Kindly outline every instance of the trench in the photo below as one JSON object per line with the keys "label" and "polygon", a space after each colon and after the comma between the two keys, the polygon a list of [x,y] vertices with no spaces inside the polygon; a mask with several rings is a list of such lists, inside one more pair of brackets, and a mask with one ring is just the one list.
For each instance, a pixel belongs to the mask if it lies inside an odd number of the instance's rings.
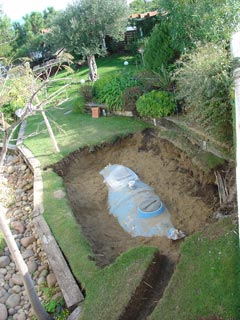
{"label": "trench", "polygon": [[[121,164],[130,168],[136,173],[142,181],[153,187],[170,212],[172,221],[175,227],[184,231],[187,236],[203,229],[213,221],[213,213],[219,201],[214,174],[205,174],[193,166],[190,159],[186,157],[182,151],[167,141],[157,137],[153,129],[148,129],[143,132],[117,139],[113,144],[104,144],[93,149],[87,148],[76,151],[54,166],[54,170],[63,177],[69,201],[77,221],[81,226],[82,230],[92,249],[94,256],[89,258],[95,261],[98,266],[103,267],[112,263],[121,254],[138,245],[154,246],[158,248],[162,258],[157,260],[160,264],[162,271],[153,282],[153,291],[157,293],[151,298],[144,302],[140,313],[134,309],[134,299],[140,298],[137,291],[129,304],[129,311],[122,315],[121,319],[145,319],[139,314],[144,314],[144,308],[149,315],[154,307],[154,302],[159,300],[172,274],[179,257],[179,250],[181,241],[171,241],[164,237],[154,237],[150,238],[138,237],[132,237],[124,231],[113,216],[109,215],[108,208],[108,191],[99,172],[108,164]],[[138,292],[146,292],[140,288]],[[150,277],[148,272],[146,278]]]}

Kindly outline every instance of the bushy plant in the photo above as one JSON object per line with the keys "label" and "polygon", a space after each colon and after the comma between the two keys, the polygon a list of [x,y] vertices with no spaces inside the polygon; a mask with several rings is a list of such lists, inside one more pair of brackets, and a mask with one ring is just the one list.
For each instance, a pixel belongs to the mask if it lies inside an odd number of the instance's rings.
{"label": "bushy plant", "polygon": [[127,111],[132,111],[132,112],[135,116],[137,113],[136,107],[136,103],[138,99],[143,93],[143,89],[139,86],[133,86],[135,87],[131,87],[124,90],[122,95],[123,99],[123,109]]}
{"label": "bushy plant", "polygon": [[179,62],[179,67],[176,71],[174,77],[175,78],[177,87],[176,94],[177,99],[183,102],[186,110],[191,109],[194,119],[212,132],[222,136],[223,137],[232,136],[232,115],[230,99],[230,91],[232,80],[230,69],[230,60],[228,51],[223,46],[212,44],[208,44],[203,46],[199,46],[194,52],[184,55]]}
{"label": "bushy plant", "polygon": [[134,77],[132,73],[117,73],[110,76],[102,78],[98,80],[94,83],[94,94],[99,102],[101,103],[105,103],[110,110],[121,110],[123,106],[123,99],[122,94],[125,89],[134,86],[138,83],[136,79]]}
{"label": "bushy plant", "polygon": [[165,91],[158,91],[154,90],[141,96],[137,101],[137,111],[139,112],[140,116],[155,117],[162,117],[167,116],[171,114],[176,110],[176,106],[173,100],[173,96],[169,93]]}
{"label": "bushy plant", "polygon": [[85,85],[80,88],[80,93],[83,98],[85,102],[89,102],[92,101],[93,97],[93,90],[92,86],[88,85]]}
{"label": "bushy plant", "polygon": [[144,62],[147,69],[157,72],[160,70],[163,65],[166,66],[174,61],[175,54],[173,49],[172,49],[170,36],[169,33],[169,29],[167,23],[160,23],[155,26],[151,35],[147,43],[144,54]]}

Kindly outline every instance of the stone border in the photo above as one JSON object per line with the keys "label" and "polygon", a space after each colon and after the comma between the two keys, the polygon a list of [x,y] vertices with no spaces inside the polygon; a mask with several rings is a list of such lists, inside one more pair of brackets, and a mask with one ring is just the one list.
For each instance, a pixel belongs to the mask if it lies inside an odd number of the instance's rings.
{"label": "stone border", "polygon": [[33,193],[34,197],[33,204],[33,222],[36,228],[49,261],[65,300],[66,304],[69,309],[72,309],[78,305],[84,300],[84,298],[73,276],[61,251],[55,239],[52,234],[50,229],[43,216],[44,209],[43,202],[43,183],[41,171],[41,167],[40,163],[34,156],[30,150],[21,144],[23,140],[23,135],[26,125],[25,121],[20,128],[18,140],[17,145],[17,149],[34,174]]}

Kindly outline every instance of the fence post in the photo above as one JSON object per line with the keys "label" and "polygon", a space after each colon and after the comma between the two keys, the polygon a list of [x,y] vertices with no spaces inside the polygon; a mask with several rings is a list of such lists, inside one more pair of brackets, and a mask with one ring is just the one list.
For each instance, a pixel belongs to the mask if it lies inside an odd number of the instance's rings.
{"label": "fence post", "polygon": [[236,180],[237,194],[238,216],[238,222],[239,240],[240,242],[240,63],[239,65],[240,57],[240,32],[239,32],[232,34],[231,43],[231,52],[234,60],[238,62],[236,67],[233,72],[234,79],[235,93],[235,114],[236,120],[235,118],[236,123],[235,127],[236,133]]}

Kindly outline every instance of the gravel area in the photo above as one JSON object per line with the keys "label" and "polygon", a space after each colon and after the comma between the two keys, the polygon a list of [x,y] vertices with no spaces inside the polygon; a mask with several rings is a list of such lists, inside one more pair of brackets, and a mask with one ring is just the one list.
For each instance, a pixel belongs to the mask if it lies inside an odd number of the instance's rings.
{"label": "gravel area", "polygon": [[[57,283],[56,278],[51,269],[46,255],[41,246],[41,242],[32,222],[33,198],[33,174],[19,155],[8,155],[6,161],[3,171],[0,175],[0,201],[6,209],[4,213],[15,239],[34,282],[35,287],[41,300],[46,300],[46,291],[51,292],[52,296],[52,300],[62,299],[62,293]],[[23,284],[22,278],[17,269],[15,263],[12,259],[11,254],[7,246],[0,257],[0,320],[12,319],[21,320],[30,320],[33,316],[33,312]]]}

